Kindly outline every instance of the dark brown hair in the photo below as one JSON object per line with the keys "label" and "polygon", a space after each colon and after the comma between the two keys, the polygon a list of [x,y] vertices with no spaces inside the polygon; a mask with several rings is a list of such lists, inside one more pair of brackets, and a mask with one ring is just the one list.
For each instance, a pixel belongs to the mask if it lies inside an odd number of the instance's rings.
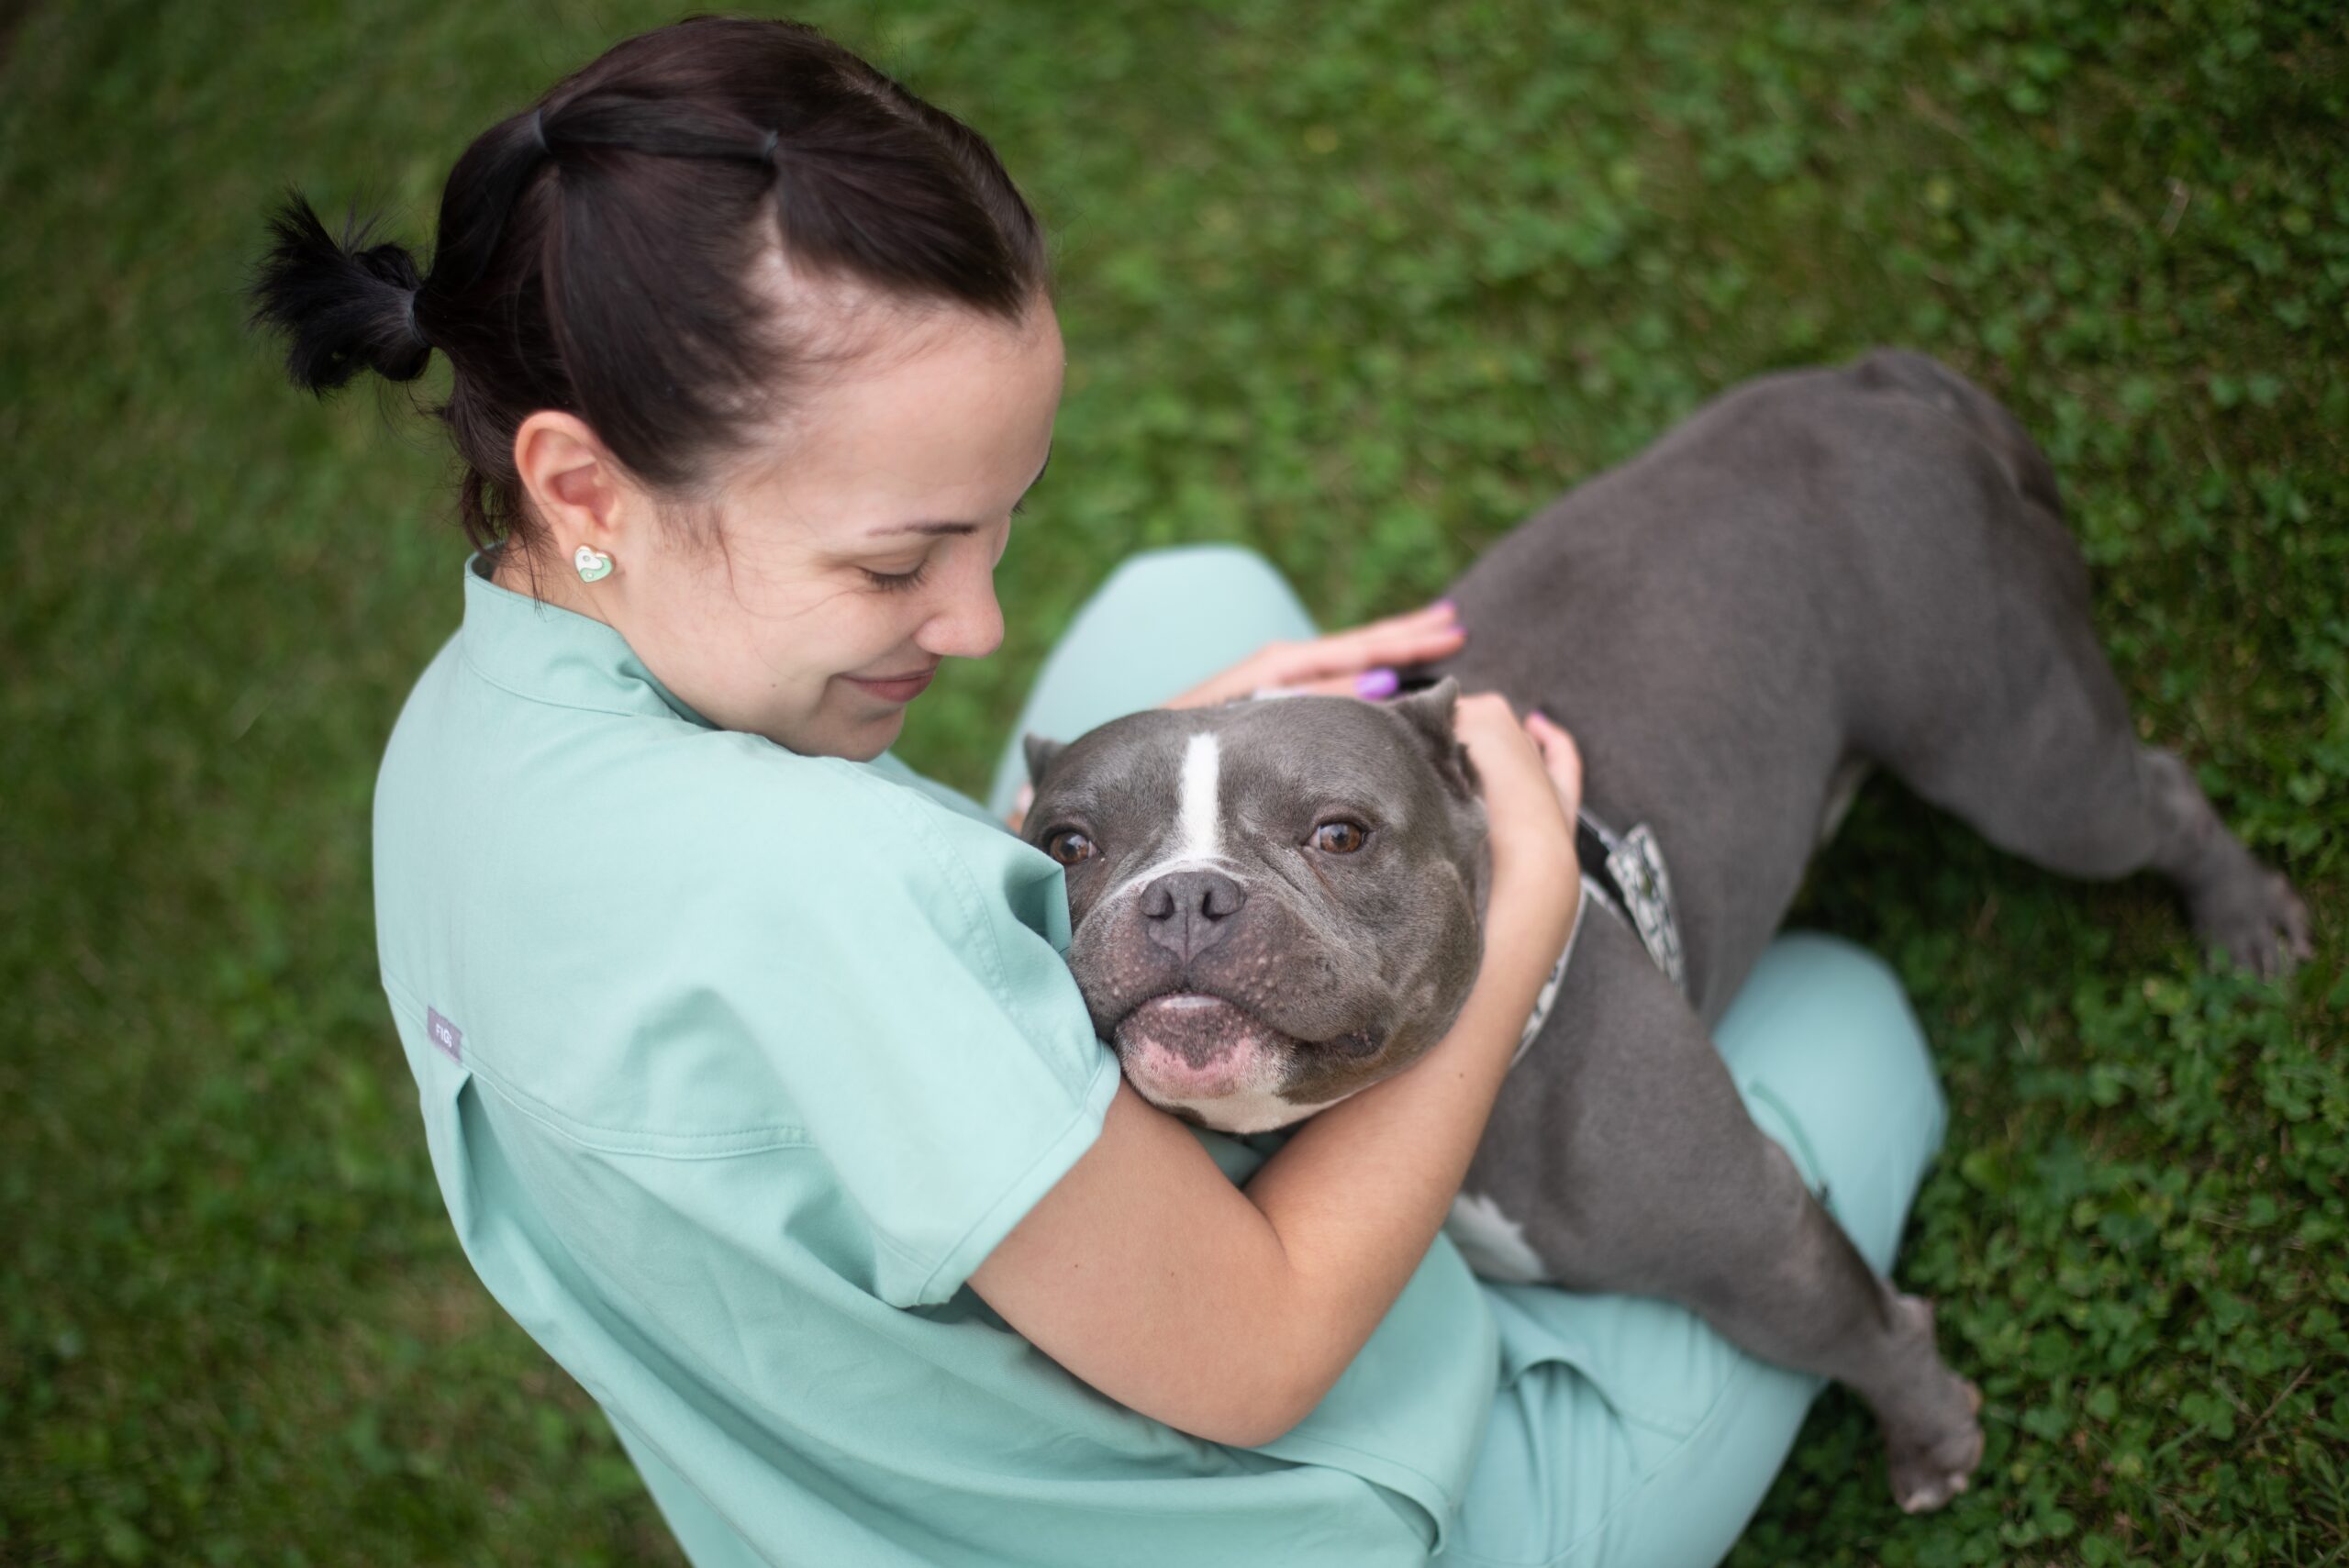
{"label": "dark brown hair", "polygon": [[444,186],[429,275],[400,244],[369,242],[373,217],[331,239],[305,198],[290,188],[271,223],[272,243],[250,282],[251,325],[285,333],[290,378],[321,396],[367,368],[398,383],[420,376],[434,348],[452,361],[451,397],[429,411],[448,427],[463,464],[458,517],[475,549],[514,534],[533,559],[536,529],[513,464],[514,434],[528,413],[548,407],[578,415],[636,479],[658,494],[683,495],[705,480],[714,459],[744,446],[751,422],[779,408],[820,356],[816,331],[789,332],[753,286],[751,263],[779,239],[793,269],[866,285],[895,301],[955,305],[1016,322],[1051,281],[1036,218],[982,137],[810,28],[791,22],[697,16],[624,41],[551,89],[534,108],[484,131],[456,162]]}

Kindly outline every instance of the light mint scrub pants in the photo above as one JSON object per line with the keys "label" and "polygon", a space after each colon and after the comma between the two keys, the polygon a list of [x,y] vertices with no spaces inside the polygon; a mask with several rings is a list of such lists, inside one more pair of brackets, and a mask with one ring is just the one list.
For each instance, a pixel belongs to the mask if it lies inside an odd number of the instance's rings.
{"label": "light mint scrub pants", "polygon": [[[1504,1384],[1444,1562],[1481,1568],[1608,1564],[1611,1568],[1709,1568],[1729,1551],[1782,1464],[1822,1380],[1746,1356],[1685,1307],[1658,1300],[1486,1283],[1495,1314],[1537,1318],[1542,1332],[1522,1338],[1575,1345],[1575,1357],[1502,1368]],[[1947,1114],[1920,1029],[1890,967],[1854,943],[1815,933],[1783,933],[1765,952],[1715,1030],[1715,1041],[1758,1125],[1785,1147],[1875,1269],[1887,1272],[1917,1186],[1942,1138]],[[1047,660],[994,777],[989,804],[1005,815],[1026,774],[1019,738],[1029,731],[1066,740],[1109,718],[1162,702],[1272,642],[1319,635],[1287,584],[1256,554],[1213,544],[1152,551],[1130,558],[1087,602]]]}

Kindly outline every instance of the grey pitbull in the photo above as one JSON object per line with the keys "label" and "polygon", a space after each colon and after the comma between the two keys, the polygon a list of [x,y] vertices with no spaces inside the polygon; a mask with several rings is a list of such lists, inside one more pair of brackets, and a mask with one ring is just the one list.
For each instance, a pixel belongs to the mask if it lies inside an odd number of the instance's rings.
{"label": "grey pitbull", "polygon": [[1141,1094],[1195,1122],[1239,1133],[1284,1127],[1407,1066],[1444,1033],[1474,981],[1486,861],[1475,776],[1450,729],[1455,683],[1556,717],[1587,759],[1586,884],[1606,894],[1604,916],[1586,896],[1547,1017],[1501,1094],[1454,1213],[1453,1232],[1485,1273],[1680,1300],[1760,1357],[1844,1381],[1872,1405],[1885,1431],[1894,1496],[1911,1511],[1946,1503],[1981,1458],[1976,1394],[1939,1358],[1930,1306],[1876,1274],[1747,1112],[1708,1035],[1773,934],[1865,769],[1878,764],[2007,851],[2076,878],[2158,871],[2179,886],[2199,935],[2265,974],[2310,953],[2305,906],[2227,830],[2175,753],[2143,744],[2090,626],[2087,576],[2043,455],[1992,397],[1926,357],[1880,350],[1848,367],[1768,375],[1721,395],[1636,459],[1582,485],[1500,540],[1451,588],[1470,639],[1432,690],[1384,706],[1308,696],[1128,716],[1065,745],[1030,740],[1035,796],[1022,835],[1066,866],[1074,971],[1097,1028]]}

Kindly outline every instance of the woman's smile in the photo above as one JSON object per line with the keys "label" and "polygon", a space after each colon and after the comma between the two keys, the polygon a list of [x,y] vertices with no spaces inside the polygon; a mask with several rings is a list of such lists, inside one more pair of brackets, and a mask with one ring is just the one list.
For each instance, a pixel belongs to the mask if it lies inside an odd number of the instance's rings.
{"label": "woman's smile", "polygon": [[909,702],[926,689],[936,673],[937,664],[905,675],[884,677],[863,677],[849,675],[841,677],[866,692],[888,703],[900,704]]}

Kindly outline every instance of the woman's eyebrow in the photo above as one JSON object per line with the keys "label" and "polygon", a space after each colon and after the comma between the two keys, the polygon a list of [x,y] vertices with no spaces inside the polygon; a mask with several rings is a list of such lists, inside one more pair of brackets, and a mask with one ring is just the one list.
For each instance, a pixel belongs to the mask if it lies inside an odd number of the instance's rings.
{"label": "woman's eyebrow", "polygon": [[976,531],[977,525],[970,522],[952,522],[930,521],[898,524],[869,531],[868,537],[875,538],[907,534],[914,534],[933,536],[967,535]]}
{"label": "woman's eyebrow", "polygon": [[[975,532],[981,525],[975,522],[959,521],[914,521],[870,530],[866,537],[874,538],[906,534],[934,536],[967,535]],[[1049,469],[1052,450],[1048,447],[1046,458],[1027,489],[1031,491]]]}

